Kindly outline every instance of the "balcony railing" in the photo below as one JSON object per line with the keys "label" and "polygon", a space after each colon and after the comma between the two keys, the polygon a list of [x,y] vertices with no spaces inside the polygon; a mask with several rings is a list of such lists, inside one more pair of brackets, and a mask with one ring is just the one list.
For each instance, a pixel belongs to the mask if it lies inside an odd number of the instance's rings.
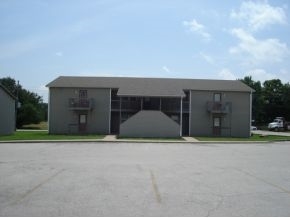
{"label": "balcony railing", "polygon": [[73,98],[69,98],[69,109],[74,110],[89,110],[93,109],[94,103],[93,99],[91,98],[87,99]]}
{"label": "balcony railing", "polygon": [[216,102],[210,101],[208,102],[207,103],[207,111],[211,113],[226,114],[230,113],[231,111],[231,102]]}
{"label": "balcony railing", "polygon": [[[163,100],[160,105],[160,102],[156,102],[158,103],[154,105],[149,105],[153,108],[160,108],[161,105],[161,111],[171,112],[175,112],[179,113],[180,111],[180,101],[176,100],[167,100],[165,101]],[[122,105],[121,110],[124,111],[137,111],[141,110],[141,105],[142,105],[141,101],[134,101],[122,100]],[[118,111],[120,110],[120,100],[111,100],[111,110]],[[183,104],[182,109],[183,113],[188,113],[189,111],[189,102],[187,101],[183,101]],[[145,103],[143,103],[143,110],[145,106]]]}

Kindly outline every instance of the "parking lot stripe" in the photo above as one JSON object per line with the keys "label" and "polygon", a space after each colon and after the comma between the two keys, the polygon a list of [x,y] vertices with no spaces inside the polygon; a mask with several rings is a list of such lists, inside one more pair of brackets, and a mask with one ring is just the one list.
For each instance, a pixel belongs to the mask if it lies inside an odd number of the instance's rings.
{"label": "parking lot stripe", "polygon": [[153,189],[156,199],[158,203],[161,203],[161,196],[159,191],[158,188],[156,181],[156,179],[152,170],[150,170],[151,180]]}
{"label": "parking lot stripe", "polygon": [[64,169],[63,169],[61,170],[60,170],[49,177],[37,185],[35,186],[31,189],[30,189],[23,194],[18,197],[17,199],[10,203],[10,205],[14,205],[20,202],[26,197],[36,190],[42,186],[46,183],[48,182],[64,171]]}

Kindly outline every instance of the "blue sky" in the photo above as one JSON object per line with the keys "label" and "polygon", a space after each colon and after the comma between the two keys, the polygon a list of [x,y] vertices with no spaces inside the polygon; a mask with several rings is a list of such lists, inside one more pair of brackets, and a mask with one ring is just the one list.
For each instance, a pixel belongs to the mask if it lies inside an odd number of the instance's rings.
{"label": "blue sky", "polygon": [[195,78],[212,79],[235,79],[250,75],[256,80],[264,81],[269,79],[278,78],[285,82],[290,82],[290,43],[289,0],[261,1],[203,0],[199,1],[189,0],[83,0],[76,1],[68,0],[0,0],[0,77],[9,76],[20,81],[23,87],[31,91],[36,92],[47,101],[47,91],[45,85],[60,75],[83,76],[118,76],[151,77]]}

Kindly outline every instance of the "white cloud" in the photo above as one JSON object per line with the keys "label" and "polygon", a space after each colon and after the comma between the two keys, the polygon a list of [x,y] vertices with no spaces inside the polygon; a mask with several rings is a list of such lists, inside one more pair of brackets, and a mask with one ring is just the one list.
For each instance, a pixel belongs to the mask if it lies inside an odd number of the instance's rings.
{"label": "white cloud", "polygon": [[162,69],[163,70],[168,73],[170,73],[171,72],[169,68],[167,66],[163,66]]}
{"label": "white cloud", "polygon": [[207,62],[210,64],[214,64],[214,59],[210,56],[202,52],[200,52],[200,56]]}
{"label": "white cloud", "polygon": [[278,39],[272,38],[263,40],[259,40],[257,39],[249,33],[248,33],[242,29],[238,28],[233,30],[230,32],[240,40],[240,42],[237,46],[229,48],[229,52],[232,54],[239,54],[237,53],[245,54],[250,57],[252,61],[256,63],[267,62],[281,62],[289,53],[289,49],[285,43],[281,43]]}
{"label": "white cloud", "polygon": [[266,70],[262,69],[252,69],[254,70],[250,70],[243,76],[251,76],[254,81],[259,81],[264,82],[265,80],[269,80],[278,78],[277,75],[270,73],[266,72]]}
{"label": "white cloud", "polygon": [[218,75],[221,79],[228,80],[236,80],[237,78],[229,69],[225,68],[223,68],[218,74]]}
{"label": "white cloud", "polygon": [[234,9],[231,13],[231,17],[245,21],[250,28],[250,29],[255,31],[260,30],[264,28],[269,25],[278,24],[285,24],[287,19],[286,20],[286,15],[283,8],[279,7],[274,7],[268,4],[267,1],[260,2],[258,1],[252,2],[254,1],[246,1],[241,4],[239,11],[234,11]]}
{"label": "white cloud", "polygon": [[203,27],[205,26],[199,23],[194,19],[191,21],[183,21],[183,25],[189,28],[190,31],[198,34],[202,36],[204,40],[208,41],[211,40],[211,35],[207,32],[205,27]]}

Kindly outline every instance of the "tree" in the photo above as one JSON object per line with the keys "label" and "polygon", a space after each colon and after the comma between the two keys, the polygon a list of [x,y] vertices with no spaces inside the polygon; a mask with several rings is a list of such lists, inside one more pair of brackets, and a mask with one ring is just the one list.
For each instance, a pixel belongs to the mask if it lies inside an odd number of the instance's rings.
{"label": "tree", "polygon": [[17,91],[18,89],[22,89],[22,87],[20,85],[18,86],[15,80],[9,77],[5,77],[7,78],[1,78],[0,81],[2,84],[3,85],[15,96],[17,96]]}
{"label": "tree", "polygon": [[271,121],[278,116],[282,116],[286,118],[286,120],[290,120],[290,83],[283,84],[280,79],[265,80],[262,87],[260,81],[253,81],[251,76],[247,76],[239,80],[243,82],[255,90],[253,94],[252,105],[252,114],[254,119],[259,123],[267,123]]}
{"label": "tree", "polygon": [[260,81],[253,81],[251,76],[247,76],[243,78],[245,79],[240,79],[240,81],[241,81],[253,89],[254,89],[254,92],[252,94],[252,117],[254,121],[259,123],[263,122],[265,118],[265,114],[263,110],[264,100],[262,93],[262,87]]}
{"label": "tree", "polygon": [[30,123],[36,124],[40,122],[41,121],[41,117],[40,110],[39,110],[35,107],[36,106],[30,103],[26,103],[28,104],[25,104],[21,107],[20,107],[18,111],[17,122],[17,126],[20,127],[27,124],[32,124]]}
{"label": "tree", "polygon": [[289,122],[290,118],[290,85],[289,83],[285,83],[287,84],[284,84],[282,92],[282,103],[284,110],[284,115],[287,121],[288,120]]}
{"label": "tree", "polygon": [[0,79],[0,81],[9,91],[17,97],[18,95],[18,102],[20,102],[21,106],[21,107],[17,109],[17,117],[16,124],[17,128],[19,128],[26,124],[30,124],[32,123],[36,124],[40,122],[40,121],[47,120],[47,104],[43,102],[42,97],[39,96],[35,93],[29,91],[23,88],[22,87],[21,85],[17,84],[15,80],[9,77],[4,78]]}
{"label": "tree", "polygon": [[265,113],[266,113],[268,118],[267,121],[271,121],[274,117],[279,116],[285,116],[283,115],[285,111],[284,109],[284,105],[282,103],[283,89],[283,85],[280,79],[272,79],[272,80],[268,80],[263,83],[263,93],[265,100],[265,106],[264,104],[265,109]]}

